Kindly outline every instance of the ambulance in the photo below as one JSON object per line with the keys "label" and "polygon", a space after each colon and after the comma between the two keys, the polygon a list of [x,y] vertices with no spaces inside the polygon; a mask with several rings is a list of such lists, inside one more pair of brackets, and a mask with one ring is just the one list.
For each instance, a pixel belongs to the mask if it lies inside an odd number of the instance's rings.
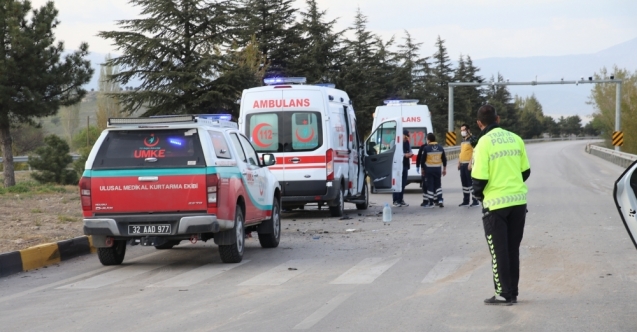
{"label": "ambulance", "polygon": [[[333,84],[307,85],[304,77],[289,78],[270,78],[264,80],[265,86],[243,90],[241,99],[239,123],[240,129],[249,139],[259,153],[273,153],[277,163],[269,168],[277,177],[282,189],[282,207],[287,210],[302,209],[308,204],[316,204],[319,208],[328,205],[331,216],[338,217],[344,215],[344,202],[354,203],[359,210],[367,209],[369,202],[369,189],[366,179],[368,175],[378,192],[395,192],[400,190],[400,176],[402,161],[402,152],[396,149],[396,141],[402,141],[402,125],[398,119],[388,119],[383,123],[379,123],[379,131],[365,143],[361,138],[352,102],[346,92],[335,88]],[[372,144],[376,149],[365,149]]]}
{"label": "ambulance", "polygon": [[414,155],[411,161],[411,166],[408,173],[408,183],[420,183],[421,177],[416,170],[416,160],[418,152],[420,146],[426,143],[426,137],[427,133],[433,133],[433,128],[431,118],[431,113],[426,105],[419,105],[417,100],[384,100],[384,106],[378,106],[375,111],[372,128],[374,129],[378,127],[380,123],[390,118],[401,118],[403,127],[409,131],[409,138],[412,151]]}
{"label": "ambulance", "polygon": [[237,123],[228,121],[231,115],[181,115],[144,118],[129,118],[109,119],[108,128],[103,131],[89,154],[79,185],[85,235],[90,235],[102,265],[119,265],[123,261],[127,245],[153,246],[157,249],[170,249],[184,240],[193,243],[213,239],[218,246],[221,260],[226,263],[238,263],[243,259],[245,234],[256,230],[262,248],[278,247],[280,239],[280,185],[268,167],[276,163],[273,155],[259,156],[248,139],[239,132]]}

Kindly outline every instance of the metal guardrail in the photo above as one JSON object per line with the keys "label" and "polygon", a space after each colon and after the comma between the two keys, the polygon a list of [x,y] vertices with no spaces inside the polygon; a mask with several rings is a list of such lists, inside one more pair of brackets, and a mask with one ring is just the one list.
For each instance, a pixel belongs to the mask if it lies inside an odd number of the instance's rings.
{"label": "metal guardrail", "polygon": [[[28,160],[29,156],[14,156],[13,159],[14,159],[14,163],[27,162],[28,162]],[[74,161],[78,159],[79,159],[80,155],[78,154],[71,154],[72,157]],[[0,163],[4,162],[3,161],[3,159],[1,156],[0,158]]]}
{"label": "metal guardrail", "polygon": [[590,154],[594,155],[622,167],[626,168],[632,164],[633,162],[637,161],[637,155],[625,153],[602,147],[590,143],[586,145],[585,151]]}

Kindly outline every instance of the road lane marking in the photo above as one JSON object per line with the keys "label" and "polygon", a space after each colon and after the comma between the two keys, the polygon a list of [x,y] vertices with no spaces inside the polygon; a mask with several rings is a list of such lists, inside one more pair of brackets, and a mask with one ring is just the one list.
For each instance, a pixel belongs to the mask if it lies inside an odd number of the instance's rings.
{"label": "road lane marking", "polygon": [[[433,283],[445,278],[449,276],[457,270],[462,265],[469,261],[469,257],[445,257],[434,266],[425,277],[422,281],[422,283]],[[459,278],[452,280],[455,282],[465,282],[471,277],[471,273],[463,275]]]}
{"label": "road lane marking", "polygon": [[367,258],[362,261],[341,275],[329,284],[370,284],[377,278],[399,261],[401,258],[387,259],[379,257],[375,257],[371,258]]}
{"label": "road lane marking", "polygon": [[423,235],[428,235],[433,234],[436,230],[442,226],[442,224],[440,223],[433,226],[431,227],[424,232]]}
{"label": "road lane marking", "polygon": [[350,297],[354,293],[344,293],[338,295],[330,300],[301,322],[292,329],[299,330],[303,330],[308,329],[312,327],[317,323],[324,318]]}
{"label": "road lane marking", "polygon": [[57,288],[58,289],[94,289],[109,285],[134,277],[168,265],[168,264],[159,265],[154,264],[150,265],[130,265],[95,276],[78,282]]}
{"label": "road lane marking", "polygon": [[291,260],[258,275],[238,285],[243,286],[253,286],[257,285],[264,286],[278,286],[288,281],[306,271],[315,263],[315,261],[307,260]]}
{"label": "road lane marking", "polygon": [[187,287],[201,282],[249,262],[251,260],[243,260],[242,262],[235,264],[224,264],[212,263],[204,265],[157,283],[150,285],[146,287]]}
{"label": "road lane marking", "polygon": [[[0,298],[0,303],[11,300],[47,289],[74,282],[74,281],[79,280],[96,275],[105,271],[112,270],[118,267],[108,266],[104,266],[95,270],[88,272],[72,277],[49,284],[37,287],[21,292],[11,295],[5,296]],[[146,259],[155,255],[161,254],[161,252],[155,252],[150,254],[144,255],[127,261],[126,263],[132,263]]]}

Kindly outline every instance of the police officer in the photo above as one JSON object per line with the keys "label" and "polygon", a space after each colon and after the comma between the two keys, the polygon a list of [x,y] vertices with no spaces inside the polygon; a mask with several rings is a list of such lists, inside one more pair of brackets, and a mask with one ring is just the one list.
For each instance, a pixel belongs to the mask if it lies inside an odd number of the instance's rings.
{"label": "police officer", "polygon": [[427,192],[424,196],[430,202],[423,207],[427,208],[432,208],[436,205],[440,207],[444,207],[441,185],[441,176],[446,176],[446,171],[447,161],[445,152],[442,146],[436,142],[435,135],[432,133],[427,133],[427,144],[424,148],[420,166],[426,178]]}
{"label": "police officer", "polygon": [[463,139],[461,143],[460,152],[458,160],[458,169],[460,173],[463,195],[463,200],[459,207],[472,207],[480,205],[474,196],[470,205],[470,197],[472,192],[471,169],[470,165],[473,155],[473,148],[477,142],[477,138],[472,135],[469,127],[466,123],[461,126],[461,135]]}
{"label": "police officer", "polygon": [[478,111],[477,122],[482,132],[474,151],[471,175],[473,182],[474,195],[483,204],[483,224],[486,238],[492,258],[494,279],[495,295],[485,300],[484,304],[497,305],[510,305],[517,302],[519,274],[519,248],[523,235],[526,213],[526,201],[527,187],[525,183],[530,174],[530,166],[522,139],[517,135],[499,127],[499,118],[494,107],[490,105],[484,105]]}

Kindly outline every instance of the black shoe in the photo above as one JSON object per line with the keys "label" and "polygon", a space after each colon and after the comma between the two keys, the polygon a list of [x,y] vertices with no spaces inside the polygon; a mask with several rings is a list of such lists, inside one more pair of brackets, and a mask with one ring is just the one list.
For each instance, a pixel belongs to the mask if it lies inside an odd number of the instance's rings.
{"label": "black shoe", "polygon": [[513,296],[511,300],[512,303],[517,304],[517,296]]}
{"label": "black shoe", "polygon": [[498,295],[499,296],[494,296],[488,299],[485,299],[484,302],[487,305],[494,305],[509,306],[513,305],[511,299],[507,299],[503,297]]}
{"label": "black shoe", "polygon": [[464,202],[458,205],[460,207],[468,207],[470,206],[468,202],[466,203]]}
{"label": "black shoe", "polygon": [[471,202],[471,205],[468,206],[471,207],[479,206],[479,203],[476,201],[475,200],[472,204]]}
{"label": "black shoe", "polygon": [[443,201],[440,201],[437,205],[441,208],[445,207],[444,206]]}
{"label": "black shoe", "polygon": [[409,206],[409,204],[405,203],[407,202],[402,201],[399,203],[401,207],[404,206]]}
{"label": "black shoe", "polygon": [[424,201],[419,205],[423,207],[428,205],[430,203],[428,201]]}

